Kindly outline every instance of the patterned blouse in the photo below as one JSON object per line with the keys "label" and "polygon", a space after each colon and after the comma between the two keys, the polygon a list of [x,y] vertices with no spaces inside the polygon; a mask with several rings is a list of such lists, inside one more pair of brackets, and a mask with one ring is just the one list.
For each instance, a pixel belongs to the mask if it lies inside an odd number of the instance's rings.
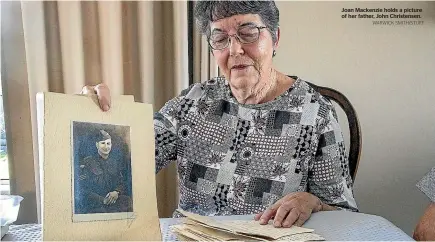
{"label": "patterned blouse", "polygon": [[314,194],[325,203],[343,209],[358,211],[352,189],[352,182],[348,167],[348,160],[340,127],[332,103],[315,91],[304,81],[297,77],[293,77],[296,81],[287,91],[272,101],[266,103],[246,105],[239,103],[232,94],[228,83],[224,77],[217,77],[202,83],[194,84],[166,104],[154,117],[156,150],[156,173],[173,161],[177,162],[180,198],[178,205],[181,209],[206,216],[252,214],[260,212],[287,194],[299,191],[305,191]]}

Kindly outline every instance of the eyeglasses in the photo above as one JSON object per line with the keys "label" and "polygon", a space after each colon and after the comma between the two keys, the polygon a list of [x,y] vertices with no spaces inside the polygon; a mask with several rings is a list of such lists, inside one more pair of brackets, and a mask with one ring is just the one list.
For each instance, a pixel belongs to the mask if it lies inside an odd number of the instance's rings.
{"label": "eyeglasses", "polygon": [[230,42],[230,37],[235,36],[238,41],[242,44],[250,44],[256,42],[259,38],[261,29],[267,28],[264,26],[243,26],[238,29],[236,34],[234,35],[228,35],[227,33],[221,32],[216,32],[212,34],[211,35],[208,40],[210,47],[215,50],[220,50],[224,49],[228,47]]}

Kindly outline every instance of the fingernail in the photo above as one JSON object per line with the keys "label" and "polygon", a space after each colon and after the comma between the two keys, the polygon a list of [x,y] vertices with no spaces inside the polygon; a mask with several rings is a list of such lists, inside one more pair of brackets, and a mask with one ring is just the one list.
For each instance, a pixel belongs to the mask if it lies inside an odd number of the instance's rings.
{"label": "fingernail", "polygon": [[283,225],[284,227],[288,227],[290,225],[289,222],[284,222]]}
{"label": "fingernail", "polygon": [[262,219],[261,218],[260,223],[264,223],[262,224],[266,223],[266,220],[264,219]]}
{"label": "fingernail", "polygon": [[103,109],[104,111],[108,111],[109,110],[109,106],[108,105],[104,105]]}
{"label": "fingernail", "polygon": [[274,226],[277,227],[281,227],[281,224],[278,222],[274,222]]}

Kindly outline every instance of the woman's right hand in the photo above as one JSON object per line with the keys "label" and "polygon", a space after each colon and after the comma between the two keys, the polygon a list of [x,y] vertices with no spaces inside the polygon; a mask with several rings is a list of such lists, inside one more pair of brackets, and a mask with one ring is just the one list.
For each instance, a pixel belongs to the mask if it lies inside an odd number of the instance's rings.
{"label": "woman's right hand", "polygon": [[111,98],[110,91],[107,85],[103,83],[94,86],[88,85],[83,87],[81,93],[88,96],[97,95],[99,103],[100,108],[104,111],[108,111],[110,109],[111,103]]}

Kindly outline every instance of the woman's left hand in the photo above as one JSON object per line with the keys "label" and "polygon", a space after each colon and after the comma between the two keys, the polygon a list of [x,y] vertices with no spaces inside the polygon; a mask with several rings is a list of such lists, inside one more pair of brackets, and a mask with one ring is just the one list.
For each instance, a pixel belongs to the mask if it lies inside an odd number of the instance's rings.
{"label": "woman's left hand", "polygon": [[322,203],[319,198],[309,193],[305,192],[296,192],[287,195],[278,201],[270,207],[261,213],[260,213],[255,216],[255,220],[260,222],[260,224],[267,224],[270,219],[274,219],[273,224],[275,227],[291,227],[292,225],[301,226],[307,221],[313,212],[319,212],[322,208]]}

